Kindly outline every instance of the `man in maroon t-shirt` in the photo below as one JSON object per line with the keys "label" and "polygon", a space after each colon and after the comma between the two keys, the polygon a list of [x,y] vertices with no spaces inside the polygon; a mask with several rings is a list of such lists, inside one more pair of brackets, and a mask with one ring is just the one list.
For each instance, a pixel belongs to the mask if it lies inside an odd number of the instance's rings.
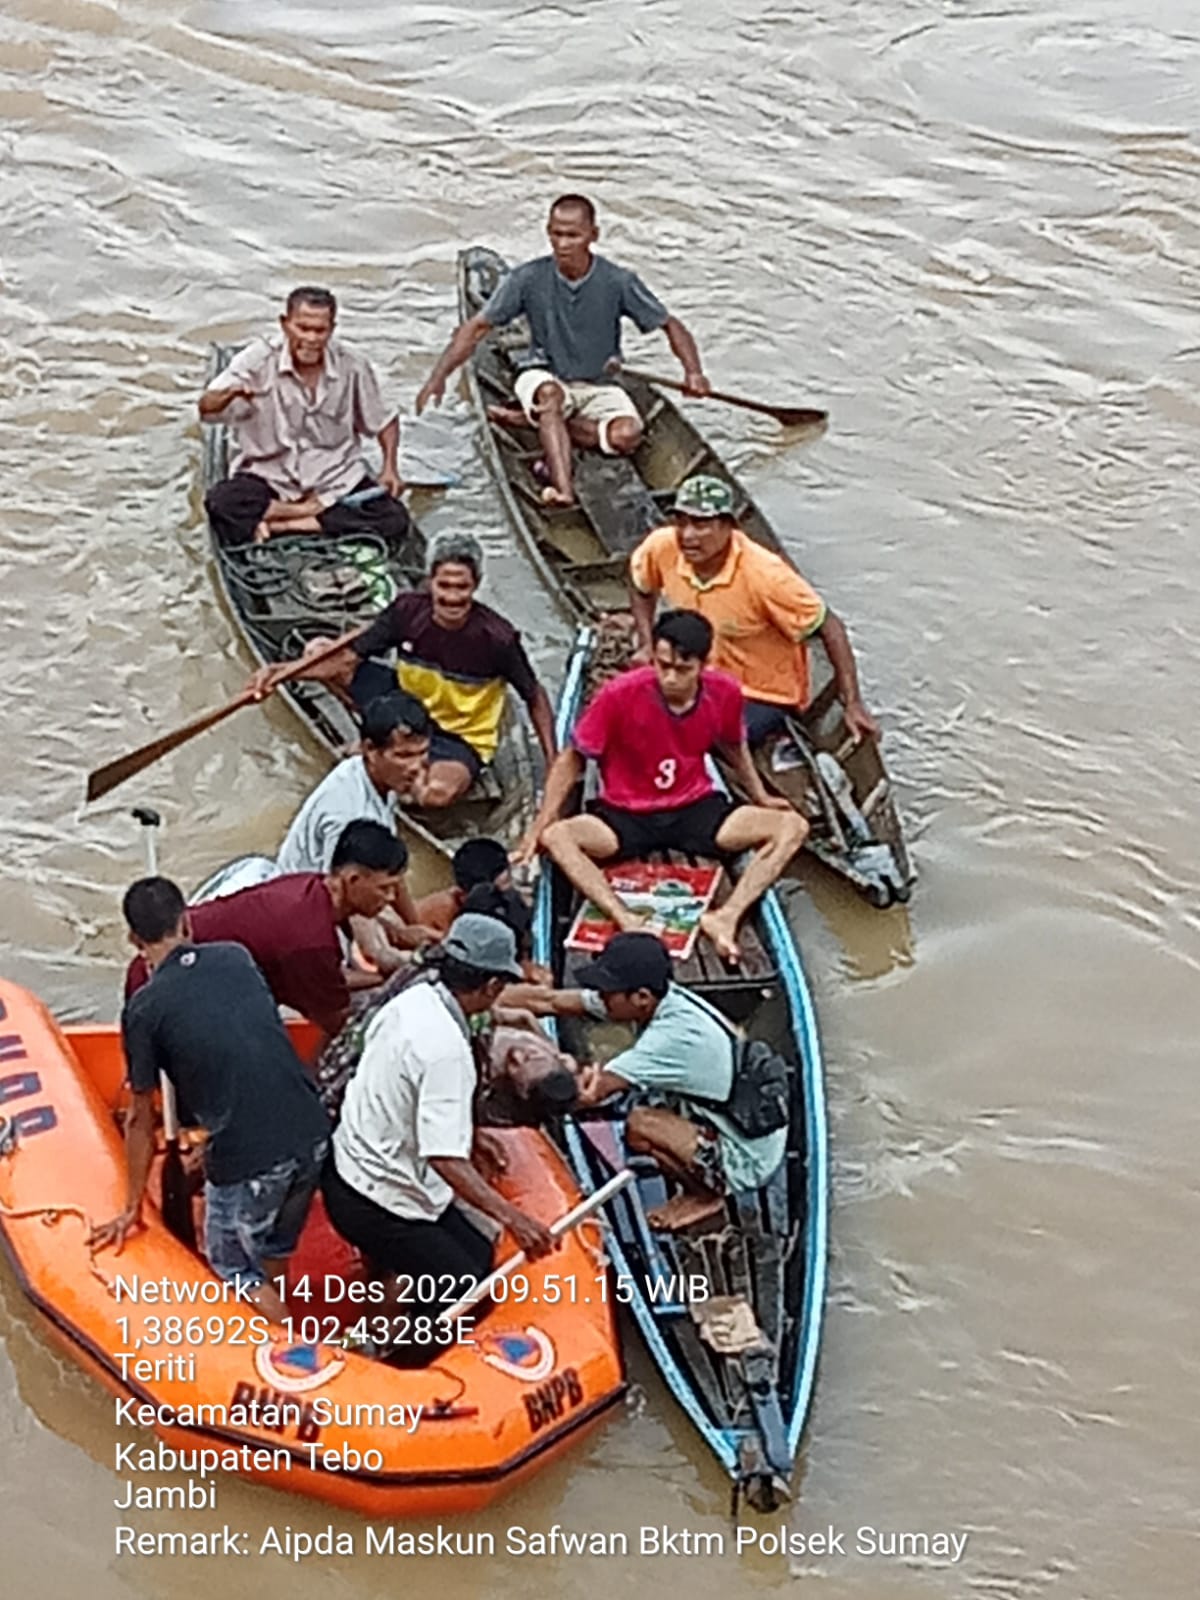
{"label": "man in maroon t-shirt", "polygon": [[[243,945],[258,966],[277,1003],[301,1013],[332,1037],[348,1019],[350,1002],[339,935],[352,916],[375,917],[389,905],[402,885],[407,853],[395,834],[378,822],[363,819],[350,822],[339,837],[327,873],[291,873],[187,910],[188,936],[195,943],[231,942]],[[146,983],[150,975],[140,955],[126,970],[126,1000]]]}
{"label": "man in maroon t-shirt", "polygon": [[[541,810],[517,857],[528,861],[543,847],[579,891],[626,932],[640,929],[641,920],[621,903],[597,863],[672,850],[706,857],[756,851],[722,906],[701,918],[701,928],[726,960],[737,960],[737,928],[746,910],[776,880],[807,835],[807,823],[781,798],[768,795],[746,746],[742,688],[730,675],[703,666],[712,646],[712,626],[698,612],[669,611],[654,625],[652,665],[626,672],[602,686],[575,726],[571,746],[559,754],[549,772]],[[582,777],[587,758],[599,763],[601,794],[585,814],[559,821],[562,809]],[[714,753],[731,763],[751,803],[741,806],[716,789],[705,761]]]}

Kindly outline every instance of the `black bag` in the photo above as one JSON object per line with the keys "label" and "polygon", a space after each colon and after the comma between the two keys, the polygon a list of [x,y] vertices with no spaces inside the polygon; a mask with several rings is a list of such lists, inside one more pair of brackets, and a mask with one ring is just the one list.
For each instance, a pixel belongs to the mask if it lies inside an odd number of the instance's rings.
{"label": "black bag", "polygon": [[788,1125],[790,1093],[789,1072],[786,1061],[766,1043],[758,1039],[737,1039],[734,1044],[733,1078],[729,1097],[722,1109],[737,1129],[748,1138],[765,1137]]}
{"label": "black bag", "polygon": [[764,1137],[788,1126],[790,1109],[790,1074],[787,1062],[763,1040],[743,1038],[717,1008],[685,990],[690,1000],[719,1022],[729,1037],[733,1054],[731,1087],[726,1101],[718,1101],[693,1094],[683,1095],[687,1100],[719,1109],[744,1136],[751,1138]]}

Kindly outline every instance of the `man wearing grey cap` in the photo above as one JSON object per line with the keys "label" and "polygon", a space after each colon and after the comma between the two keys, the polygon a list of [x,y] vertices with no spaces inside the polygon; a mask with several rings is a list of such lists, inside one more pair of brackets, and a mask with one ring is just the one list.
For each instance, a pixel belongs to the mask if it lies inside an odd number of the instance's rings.
{"label": "man wearing grey cap", "polygon": [[[398,687],[422,702],[433,724],[427,770],[411,791],[414,802],[425,807],[448,807],[466,795],[482,769],[495,756],[508,685],[524,700],[548,766],[555,753],[553,709],[524,649],[519,632],[495,610],[475,599],[484,568],[482,547],[472,535],[449,532],[438,536],[429,547],[427,586],[400,594],[349,647],[312,667],[304,676],[334,685],[352,697],[359,709]],[[274,667],[254,675],[252,687],[265,694],[282,668]],[[377,659],[395,653],[394,667]]]}
{"label": "man wearing grey cap", "polygon": [[407,1366],[425,1366],[445,1346],[446,1332],[436,1315],[492,1269],[492,1243],[455,1203],[461,1201],[507,1228],[532,1259],[554,1247],[547,1227],[509,1203],[484,1177],[472,1114],[476,1077],[468,1018],[488,1010],[508,981],[522,977],[513,933],[495,918],[466,912],[457,918],[434,958],[430,980],[414,983],[388,1003],[369,1026],[360,1063],[348,1085],[323,1182],[327,1210],[334,1226],[376,1266],[393,1275],[410,1275],[418,1294],[403,1306],[407,1335],[390,1359]]}

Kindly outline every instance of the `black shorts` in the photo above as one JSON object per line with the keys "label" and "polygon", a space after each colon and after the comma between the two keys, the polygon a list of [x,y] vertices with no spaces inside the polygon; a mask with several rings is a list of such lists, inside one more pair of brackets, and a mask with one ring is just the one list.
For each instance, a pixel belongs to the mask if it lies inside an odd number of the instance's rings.
{"label": "black shorts", "polygon": [[590,801],[586,809],[613,830],[618,840],[617,860],[640,859],[657,852],[675,851],[690,855],[721,859],[724,854],[716,845],[716,836],[727,818],[738,806],[728,795],[714,793],[686,806],[652,812],[635,812],[614,807],[601,800]]}

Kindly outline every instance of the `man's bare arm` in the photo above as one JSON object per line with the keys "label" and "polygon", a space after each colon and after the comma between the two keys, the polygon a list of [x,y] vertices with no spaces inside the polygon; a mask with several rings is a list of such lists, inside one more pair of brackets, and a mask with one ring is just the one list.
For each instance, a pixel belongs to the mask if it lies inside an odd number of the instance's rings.
{"label": "man's bare arm", "polygon": [[431,400],[440,403],[449,377],[468,360],[478,345],[492,328],[480,313],[459,325],[418,395],[414,407],[419,415]]}
{"label": "man's bare arm", "polygon": [[685,393],[699,397],[707,396],[711,387],[703,371],[701,360],[696,343],[689,329],[676,317],[670,316],[662,327],[671,349],[683,368]]}

